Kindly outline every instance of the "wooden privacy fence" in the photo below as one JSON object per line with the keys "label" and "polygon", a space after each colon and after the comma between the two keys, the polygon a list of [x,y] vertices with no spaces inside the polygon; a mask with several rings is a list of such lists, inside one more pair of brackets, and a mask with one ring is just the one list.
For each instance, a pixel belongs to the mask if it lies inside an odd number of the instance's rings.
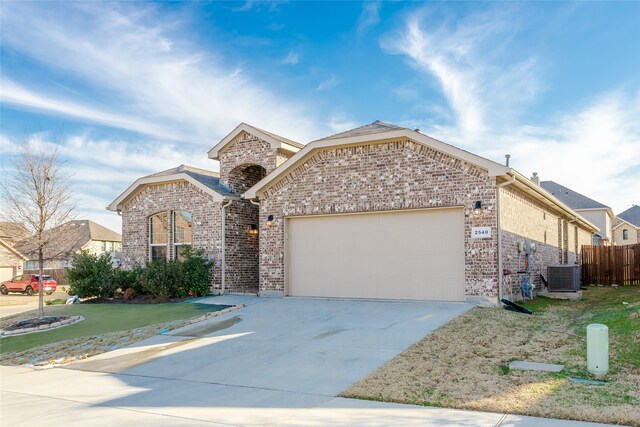
{"label": "wooden privacy fence", "polygon": [[[42,275],[48,275],[52,277],[57,282],[58,286],[66,286],[67,284],[66,278],[64,276],[65,269],[49,269],[45,268]],[[22,274],[39,274],[39,269],[25,269]]]}
{"label": "wooden privacy fence", "polygon": [[640,285],[640,244],[617,246],[594,246],[586,245],[582,246],[582,284],[587,285],[591,284],[610,285],[614,284],[621,285]]}

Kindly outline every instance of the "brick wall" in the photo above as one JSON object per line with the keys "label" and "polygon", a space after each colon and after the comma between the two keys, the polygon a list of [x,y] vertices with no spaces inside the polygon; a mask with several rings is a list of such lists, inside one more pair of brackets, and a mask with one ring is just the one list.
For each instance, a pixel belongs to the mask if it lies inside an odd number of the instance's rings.
{"label": "brick wall", "polygon": [[226,263],[226,286],[231,292],[252,293],[258,293],[258,278],[259,236],[249,234],[248,231],[253,223],[257,227],[259,208],[247,200],[236,200],[227,208],[226,229],[226,251],[225,255]]}
{"label": "brick wall", "polygon": [[[401,140],[396,142],[374,143],[352,147],[323,149],[283,176],[265,192],[260,209],[260,292],[284,292],[284,217],[294,215],[309,215],[454,206],[464,206],[465,260],[465,282],[467,296],[497,296],[497,280],[495,192],[495,181],[483,170],[475,166],[409,140]],[[471,239],[472,226],[491,226],[493,230],[491,239]],[[482,201],[483,214],[475,217],[472,211],[476,200]],[[273,214],[276,222],[272,227],[266,227],[266,217]]]}
{"label": "brick wall", "polygon": [[[248,231],[252,224],[258,225],[259,208],[247,200],[239,200],[232,203],[228,210],[226,233],[227,250],[226,255],[226,284],[232,284],[235,292],[258,293],[258,281],[259,236],[249,235]],[[221,182],[229,187],[238,195],[242,194],[289,158],[290,154],[282,152],[272,148],[271,144],[247,132],[243,132],[219,153],[220,164]]]}
{"label": "brick wall", "polygon": [[253,165],[260,165],[268,174],[285,161],[292,155],[272,148],[271,144],[257,137],[246,132],[242,132],[236,139],[229,144],[219,153],[220,167],[220,178],[222,183],[232,187],[234,183],[232,171],[239,167],[245,167]]}
{"label": "brick wall", "polygon": [[[213,284],[216,289],[221,286],[220,272],[221,238],[221,207],[219,202],[215,202],[211,196],[185,181],[179,181],[163,184],[147,186],[123,206],[122,210],[123,234],[123,248],[122,263],[125,268],[131,267],[136,264],[144,264],[149,258],[148,242],[149,238],[148,218],[156,213],[168,211],[186,211],[192,213],[193,225],[193,248],[203,248],[205,253],[217,261],[214,270]],[[172,242],[171,221],[169,220],[167,234]]]}
{"label": "brick wall", "polygon": [[[614,229],[612,235],[613,244],[618,245],[624,245],[635,244],[640,242],[640,230],[633,227],[624,222],[618,220],[614,222],[614,227],[621,223],[624,224]],[[628,230],[628,240],[623,240],[623,230]]]}
{"label": "brick wall", "polygon": [[546,278],[548,265],[556,265],[560,263],[580,263],[581,246],[585,244],[590,244],[591,233],[566,221],[548,208],[530,197],[513,186],[506,186],[501,189],[501,215],[500,220],[502,231],[502,256],[503,268],[511,270],[514,275],[505,278],[504,293],[519,295],[520,277],[516,271],[525,271],[525,253],[518,253],[518,242],[530,241],[536,244],[536,252],[530,257],[532,282],[536,289],[541,289],[542,283],[539,277],[541,272]]}

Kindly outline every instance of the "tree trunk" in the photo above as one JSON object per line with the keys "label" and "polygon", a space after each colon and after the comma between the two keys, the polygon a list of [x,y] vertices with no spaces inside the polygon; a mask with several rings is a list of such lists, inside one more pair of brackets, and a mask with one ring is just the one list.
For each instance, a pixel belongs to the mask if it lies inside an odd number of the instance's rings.
{"label": "tree trunk", "polygon": [[44,263],[43,255],[43,250],[41,245],[38,250],[39,268],[39,277],[38,275],[39,287],[38,295],[39,301],[38,312],[39,318],[44,318],[44,302],[43,279],[43,261]]}

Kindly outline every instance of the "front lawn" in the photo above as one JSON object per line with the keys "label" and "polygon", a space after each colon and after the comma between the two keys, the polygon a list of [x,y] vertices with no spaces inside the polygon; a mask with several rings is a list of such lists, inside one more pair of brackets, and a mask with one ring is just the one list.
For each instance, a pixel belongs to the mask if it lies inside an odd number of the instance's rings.
{"label": "front lawn", "polygon": [[[531,315],[518,314],[498,308],[476,308],[457,318],[406,350],[390,362],[352,386],[341,395],[346,397],[444,407],[640,426],[640,287],[605,288],[590,287],[579,302],[574,302],[539,298],[525,305],[535,312]],[[603,323],[609,327],[610,349],[610,373],[604,378],[608,384],[603,388],[570,382],[569,377],[592,378],[586,370],[586,324]],[[515,360],[563,364],[566,368],[560,373],[509,370],[508,364]]]}
{"label": "front lawn", "polygon": [[[189,323],[191,318],[226,308],[226,306],[194,303],[177,303],[175,304],[82,304],[50,306],[45,309],[47,316],[59,316],[82,315],[86,319],[72,325],[48,331],[4,338],[0,342],[0,364],[47,363],[55,359],[61,362],[93,355],[123,346],[156,334],[163,329],[173,329]],[[1,328],[19,319],[37,316],[37,312],[33,311],[3,319],[0,323]]]}

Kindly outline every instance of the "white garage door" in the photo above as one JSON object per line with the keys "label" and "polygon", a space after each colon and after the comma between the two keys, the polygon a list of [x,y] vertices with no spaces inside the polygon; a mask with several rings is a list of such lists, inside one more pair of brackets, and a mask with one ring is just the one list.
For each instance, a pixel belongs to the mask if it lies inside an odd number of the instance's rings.
{"label": "white garage door", "polygon": [[0,266],[0,281],[6,281],[12,279],[14,276],[14,271],[15,271],[14,267],[10,266]]}
{"label": "white garage door", "polygon": [[287,218],[287,244],[286,255],[287,295],[298,296],[461,301],[465,300],[464,285],[464,220],[462,208],[450,208],[394,212]]}

